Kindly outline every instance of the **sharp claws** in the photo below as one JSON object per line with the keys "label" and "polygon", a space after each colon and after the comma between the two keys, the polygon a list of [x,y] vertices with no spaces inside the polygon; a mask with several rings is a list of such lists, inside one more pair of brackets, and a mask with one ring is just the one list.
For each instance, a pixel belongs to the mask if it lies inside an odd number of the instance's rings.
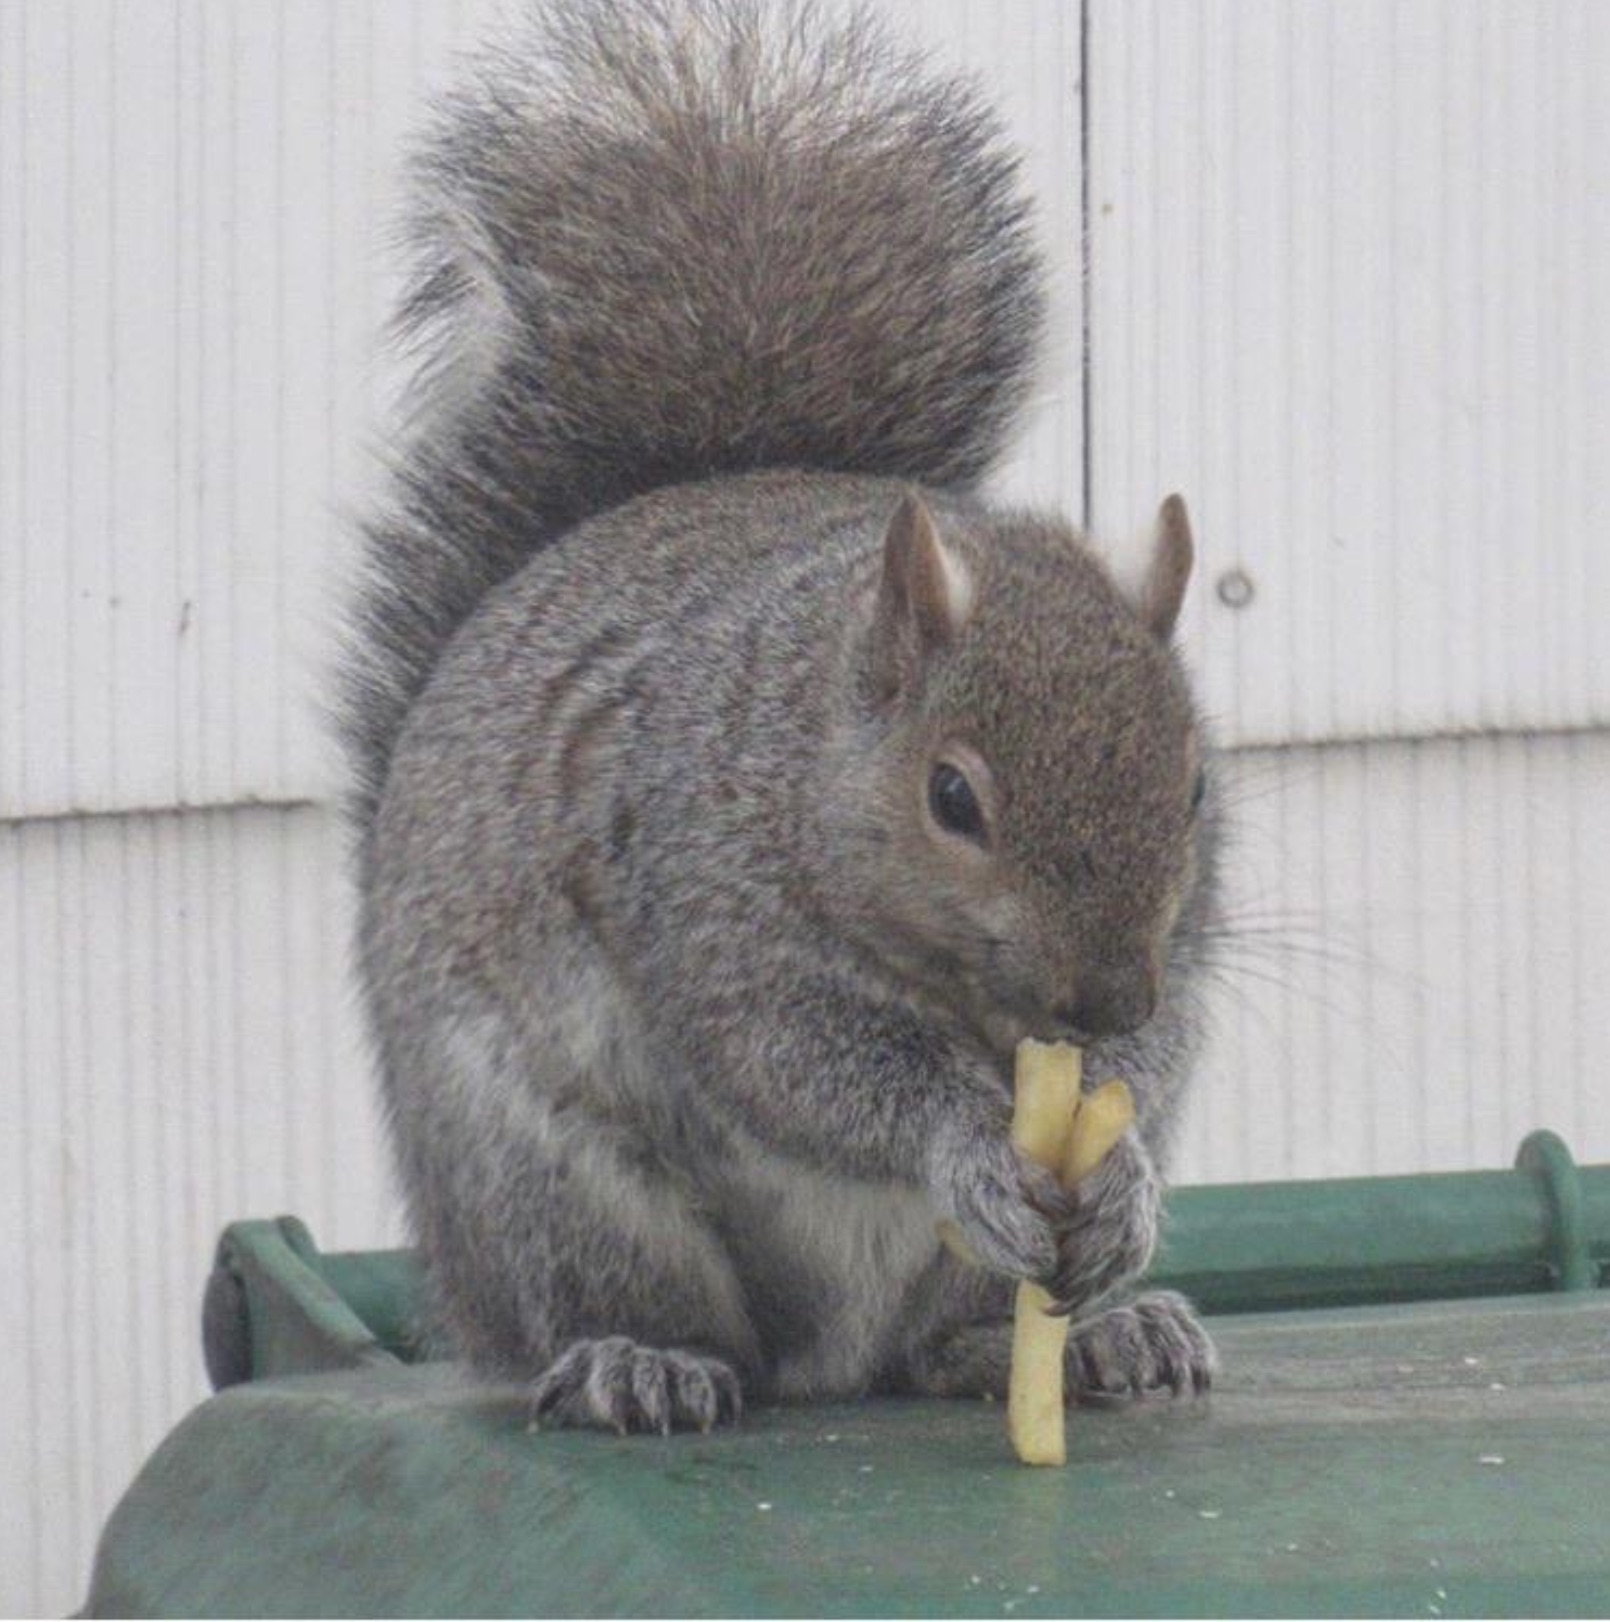
{"label": "sharp claws", "polygon": [[[545,1416],[554,1424],[589,1424],[625,1437],[637,1432],[669,1436],[679,1424],[708,1434],[721,1417],[721,1392],[735,1414],[742,1406],[735,1376],[726,1365],[705,1355],[635,1347],[623,1337],[611,1337],[606,1341],[577,1343],[533,1384],[529,1428],[540,1429]],[[700,1395],[695,1399],[679,1386],[690,1378]]]}

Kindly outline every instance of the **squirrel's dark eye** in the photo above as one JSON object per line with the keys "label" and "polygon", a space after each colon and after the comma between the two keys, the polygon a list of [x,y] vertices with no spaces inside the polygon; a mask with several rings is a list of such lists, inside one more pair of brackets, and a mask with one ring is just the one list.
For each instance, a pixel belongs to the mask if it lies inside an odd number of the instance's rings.
{"label": "squirrel's dark eye", "polygon": [[934,766],[929,785],[929,807],[937,823],[949,832],[983,843],[985,835],[983,815],[971,785],[961,771],[946,761]]}
{"label": "squirrel's dark eye", "polygon": [[1200,770],[1197,774],[1193,788],[1190,804],[1190,808],[1193,815],[1199,810],[1204,800],[1207,785],[1205,770]]}

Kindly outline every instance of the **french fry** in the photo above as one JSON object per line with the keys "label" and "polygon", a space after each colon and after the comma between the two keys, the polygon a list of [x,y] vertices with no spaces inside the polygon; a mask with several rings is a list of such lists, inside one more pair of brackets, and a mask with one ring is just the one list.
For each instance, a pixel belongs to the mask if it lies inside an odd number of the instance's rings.
{"label": "french fry", "polygon": [[[1008,1430],[1014,1448],[1022,1463],[1061,1466],[1066,1460],[1064,1426],[1064,1356],[1067,1321],[1047,1314],[1053,1298],[1038,1284],[1024,1280],[1017,1288],[1008,1396]],[[1058,1173],[1069,1157],[1074,1123],[1080,1104],[1082,1057],[1079,1049],[1067,1043],[1044,1044],[1026,1039],[1016,1048],[1012,1142],[1030,1158]]]}
{"label": "french fry", "polygon": [[1068,1153],[1062,1164],[1060,1180],[1064,1188],[1071,1188],[1096,1168],[1135,1121],[1133,1098],[1126,1084],[1114,1079],[1082,1096],[1069,1141]]}
{"label": "french fry", "polygon": [[[1134,1120],[1133,1100],[1125,1084],[1115,1080],[1087,1097],[1081,1097],[1081,1053],[1066,1043],[1043,1044],[1028,1039],[1017,1047],[1012,1139],[1030,1158],[1055,1171],[1066,1189],[1097,1166]],[[1065,1465],[1065,1354],[1069,1320],[1048,1313],[1053,1298],[1040,1286],[1025,1280],[1017,1290],[1008,1396],[1008,1431],[1019,1459],[1028,1465]]]}

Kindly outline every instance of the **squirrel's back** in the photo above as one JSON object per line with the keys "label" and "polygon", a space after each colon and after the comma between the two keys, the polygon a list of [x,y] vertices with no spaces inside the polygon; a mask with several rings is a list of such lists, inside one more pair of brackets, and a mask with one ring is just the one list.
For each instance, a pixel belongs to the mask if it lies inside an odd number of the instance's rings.
{"label": "squirrel's back", "polygon": [[364,848],[397,734],[448,640],[488,592],[581,519],[655,487],[728,472],[789,467],[891,475],[936,486],[967,487],[986,471],[1026,390],[1044,302],[1014,163],[995,118],[967,81],[938,76],[916,55],[893,48],[865,14],[837,24],[795,0],[556,0],[531,19],[527,35],[485,58],[473,86],[450,99],[416,162],[415,271],[402,325],[419,358],[410,422],[387,514],[370,525],[346,682],[345,728],[358,779],[353,811]]}

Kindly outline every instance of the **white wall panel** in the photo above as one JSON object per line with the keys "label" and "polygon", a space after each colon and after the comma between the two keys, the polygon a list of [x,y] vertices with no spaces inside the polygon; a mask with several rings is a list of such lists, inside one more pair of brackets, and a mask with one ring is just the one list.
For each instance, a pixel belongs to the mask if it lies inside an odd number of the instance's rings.
{"label": "white wall panel", "polygon": [[1610,1049],[1610,1006],[1596,973],[1610,953],[1610,734],[1598,732],[1255,751],[1230,762],[1239,825],[1228,862],[1227,920],[1242,936],[1226,953],[1213,1056],[1197,1087],[1179,1170],[1181,1180],[1235,1180],[1443,1170],[1508,1164],[1524,1133],[1545,1125],[1563,1134],[1581,1160],[1610,1161],[1610,1100],[1596,1056]]}
{"label": "white wall panel", "polygon": [[397,1242],[378,1121],[345,974],[347,917],[334,816],[321,810],[258,810],[0,824],[0,1074],[5,1080],[0,1172],[0,1368],[0,1612],[58,1614],[82,1600],[95,1534],[134,1469],[205,1390],[199,1340],[199,1297],[218,1232],[229,1219],[297,1211],[332,1249]]}
{"label": "white wall panel", "polygon": [[446,36],[487,7],[311,0],[12,0],[0,9],[0,643],[10,701],[0,713],[0,816],[308,797],[330,787],[315,714],[330,587],[369,474],[365,450],[381,413],[387,373],[371,363],[372,344],[395,283],[379,229],[393,209],[389,181],[402,130],[419,115],[425,86],[445,65]]}
{"label": "white wall panel", "polygon": [[1300,5],[1268,0],[1090,0],[1091,484],[1098,531],[1125,533],[1172,487],[1186,491],[1197,520],[1207,586],[1232,567],[1249,575],[1256,595],[1238,612],[1199,587],[1187,623],[1212,704],[1235,742],[1581,725],[1610,719],[1610,660],[1600,628],[1610,610],[1610,402],[1602,383],[1610,361],[1610,7],[1587,0],[1386,0]]}
{"label": "white wall panel", "polygon": [[[0,548],[2,672],[21,702],[0,712],[0,816],[310,798],[329,791],[333,775],[315,718],[327,648],[329,595],[372,475],[364,450],[380,424],[395,370],[372,354],[397,284],[388,245],[401,140],[450,66],[452,44],[476,38],[500,9],[495,0],[339,0],[15,0],[0,9]],[[933,7],[891,4],[902,23],[999,90],[1030,152],[1058,289],[1059,348],[1008,483],[1017,492],[1077,507],[1082,453],[1078,367],[1077,14],[1051,0],[1004,11],[952,1]]]}

